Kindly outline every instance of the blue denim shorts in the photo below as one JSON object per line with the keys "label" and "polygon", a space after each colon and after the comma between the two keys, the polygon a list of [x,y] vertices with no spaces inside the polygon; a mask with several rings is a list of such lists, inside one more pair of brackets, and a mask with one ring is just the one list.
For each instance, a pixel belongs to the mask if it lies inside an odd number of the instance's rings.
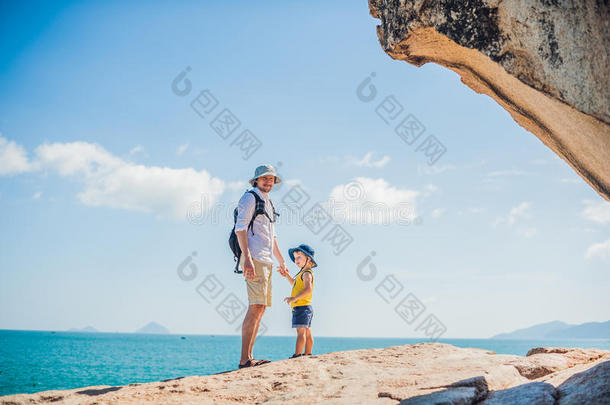
{"label": "blue denim shorts", "polygon": [[311,322],[313,315],[313,307],[310,305],[303,306],[297,306],[292,309],[292,328],[310,328]]}

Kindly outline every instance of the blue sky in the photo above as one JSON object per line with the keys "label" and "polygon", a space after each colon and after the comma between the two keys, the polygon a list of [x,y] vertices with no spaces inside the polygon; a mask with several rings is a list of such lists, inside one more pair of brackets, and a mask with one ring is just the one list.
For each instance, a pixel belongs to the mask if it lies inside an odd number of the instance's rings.
{"label": "blue sky", "polygon": [[[0,9],[0,328],[58,330],[91,325],[103,331],[132,331],[154,319],[176,333],[234,334],[239,320],[230,324],[216,309],[227,296],[245,300],[244,279],[232,273],[233,261],[227,245],[232,210],[257,164],[276,164],[285,183],[270,195],[282,214],[276,228],[283,252],[303,242],[315,247],[320,265],[316,274],[314,332],[326,336],[425,336],[419,325],[432,314],[444,327],[443,337],[481,337],[556,319],[571,323],[609,320],[610,206],[538,139],[518,126],[494,101],[465,87],[455,73],[430,63],[419,68],[389,58],[380,48],[366,2],[180,2],[88,2],[42,2],[35,6],[3,1]],[[394,210],[404,201],[411,210],[409,223],[369,221],[336,214],[328,228],[316,234],[293,217],[283,199],[295,186],[311,197],[301,214],[318,202],[328,210],[330,200],[357,204],[380,204]],[[447,151],[434,163],[394,133],[396,123],[411,113],[426,127],[422,139],[433,134]],[[282,300],[291,287],[276,274],[273,281],[274,303],[263,319],[270,335],[291,335],[290,312]],[[213,118],[226,107],[242,122],[225,141],[210,126]],[[331,226],[340,222],[353,241],[338,254],[324,236]],[[216,109],[202,119],[189,105],[205,89],[219,101]],[[247,160],[232,141],[247,128],[262,144]],[[417,319],[403,319],[394,309],[409,294],[424,306]],[[377,114],[379,105],[391,95],[403,109],[389,125]],[[372,73],[377,96],[370,103],[358,99],[356,89]],[[172,81],[189,66],[190,94],[178,97],[172,90]],[[181,280],[176,268],[192,254],[197,273],[192,281]],[[356,269],[372,251],[376,277],[365,282]],[[218,295],[206,302],[196,289],[206,279],[220,284]],[[188,219],[204,195],[209,208]]]}

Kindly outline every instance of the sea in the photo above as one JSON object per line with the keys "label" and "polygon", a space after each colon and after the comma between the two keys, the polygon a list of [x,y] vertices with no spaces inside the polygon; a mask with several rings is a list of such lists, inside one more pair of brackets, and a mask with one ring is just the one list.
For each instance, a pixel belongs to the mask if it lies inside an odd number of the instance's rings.
{"label": "sea", "polygon": [[[156,381],[195,375],[208,375],[235,369],[239,361],[241,336],[224,335],[199,335],[112,333],[0,330],[0,395],[31,393],[48,390],[71,389],[88,386],[105,385],[113,386]],[[544,346],[610,349],[610,339],[566,340],[508,340],[486,339],[439,339],[438,342],[448,343],[460,347],[482,348],[503,354],[525,355],[530,348]],[[315,337],[314,354],[360,349],[378,348],[431,341],[424,338],[369,338]],[[294,351],[295,337],[263,336],[257,339],[254,352],[254,357],[274,360],[287,359]]]}

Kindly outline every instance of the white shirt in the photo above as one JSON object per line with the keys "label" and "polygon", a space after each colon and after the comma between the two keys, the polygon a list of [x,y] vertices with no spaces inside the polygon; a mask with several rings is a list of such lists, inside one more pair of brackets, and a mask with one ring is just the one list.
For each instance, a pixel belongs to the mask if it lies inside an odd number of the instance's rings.
{"label": "white shirt", "polygon": [[[238,205],[238,215],[236,220],[235,231],[243,230],[247,230],[247,238],[249,248],[252,258],[258,261],[266,263],[273,264],[273,244],[275,235],[274,224],[263,214],[258,215],[254,220],[251,229],[247,229],[255,210],[256,202],[255,198],[251,193],[247,192],[240,198]],[[265,202],[265,210],[270,219],[274,217],[273,210],[268,196],[265,195],[256,187],[249,189],[256,192]]]}

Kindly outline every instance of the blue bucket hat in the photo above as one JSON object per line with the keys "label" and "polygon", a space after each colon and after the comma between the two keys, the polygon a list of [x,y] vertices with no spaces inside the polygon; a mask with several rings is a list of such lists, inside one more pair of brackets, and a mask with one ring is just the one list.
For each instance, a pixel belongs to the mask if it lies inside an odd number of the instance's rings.
{"label": "blue bucket hat", "polygon": [[315,253],[314,249],[309,246],[305,244],[302,244],[295,248],[290,248],[288,251],[290,257],[293,262],[295,262],[294,256],[294,252],[296,251],[300,251],[308,257],[313,261],[313,265],[312,268],[317,266],[317,264],[314,258]]}

